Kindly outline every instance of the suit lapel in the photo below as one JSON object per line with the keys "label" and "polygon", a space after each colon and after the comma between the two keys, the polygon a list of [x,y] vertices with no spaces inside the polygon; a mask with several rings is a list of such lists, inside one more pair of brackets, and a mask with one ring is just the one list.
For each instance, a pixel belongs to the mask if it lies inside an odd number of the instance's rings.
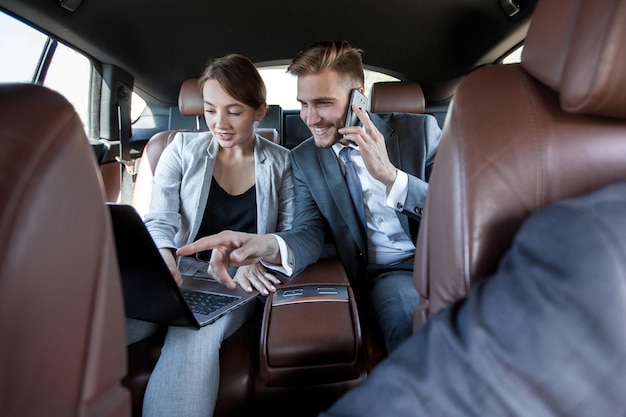
{"label": "suit lapel", "polygon": [[359,221],[342,172],[337,157],[332,148],[320,150],[316,152],[322,173],[327,184],[329,196],[328,199],[334,201],[336,206],[337,216],[341,216],[350,229],[354,239],[362,252],[366,252],[366,243],[363,239],[359,225]]}

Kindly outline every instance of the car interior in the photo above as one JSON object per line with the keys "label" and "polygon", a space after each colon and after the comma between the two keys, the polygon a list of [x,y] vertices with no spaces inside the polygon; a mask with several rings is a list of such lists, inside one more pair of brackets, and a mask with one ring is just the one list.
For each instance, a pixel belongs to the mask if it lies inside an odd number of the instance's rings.
{"label": "car interior", "polygon": [[[335,12],[337,3],[322,1],[312,5],[280,1],[253,4],[155,3],[149,7],[135,2],[0,0],[0,15],[40,32],[46,42],[30,79],[13,79],[0,70],[0,246],[0,318],[3,341],[0,345],[0,414],[4,416],[141,416],[144,390],[160,354],[166,327],[151,337],[127,346],[120,280],[107,202],[131,204],[142,215],[148,211],[152,178],[161,154],[177,132],[207,130],[197,78],[208,60],[234,51],[246,55],[260,68],[284,70],[292,57],[313,40],[344,38],[364,50],[365,68],[394,78],[375,79],[367,88],[370,113],[426,113],[435,116],[443,130],[418,236],[413,278],[421,299],[413,317],[416,332],[438,311],[467,296],[474,285],[492,275],[526,217],[545,206],[626,179],[626,46],[626,3],[618,0],[476,0],[461,2],[430,1],[383,5],[366,2],[359,11]],[[221,345],[220,384],[215,416],[314,416],[331,406],[341,395],[363,382],[388,355],[366,300],[353,288],[338,258],[327,255],[279,288],[299,297],[269,296],[248,321]],[[79,105],[46,81],[55,50],[66,45],[90,61],[85,117]],[[311,135],[295,106],[270,102],[267,116],[257,127],[258,135],[291,149]],[[521,60],[504,63],[522,48]],[[12,56],[7,54],[2,66],[11,66]],[[139,101],[140,114],[131,113]]]}

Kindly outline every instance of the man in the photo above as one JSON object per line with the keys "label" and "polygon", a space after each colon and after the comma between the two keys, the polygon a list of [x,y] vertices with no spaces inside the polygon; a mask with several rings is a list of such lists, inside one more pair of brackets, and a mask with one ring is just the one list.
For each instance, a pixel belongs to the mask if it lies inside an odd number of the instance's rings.
{"label": "man", "polygon": [[[388,353],[412,334],[412,315],[419,299],[412,280],[414,246],[428,187],[427,181],[432,168],[441,133],[434,116],[419,114],[370,114],[355,106],[351,106],[363,126],[344,127],[352,89],[364,91],[364,76],[361,51],[344,41],[316,43],[300,52],[293,60],[287,71],[297,76],[297,98],[301,105],[301,117],[313,135],[292,151],[292,167],[296,197],[294,220],[291,230],[273,235],[254,235],[230,232],[203,239],[178,251],[180,255],[187,255],[208,248],[215,248],[209,272],[225,285],[233,288],[234,284],[222,267],[254,259],[262,259],[267,264],[280,265],[281,272],[294,276],[319,258],[324,246],[326,231],[330,231],[336,250],[356,291],[367,293],[384,337]],[[365,201],[354,204],[344,174],[349,175],[348,158],[356,167],[361,190],[356,194]],[[231,259],[221,257],[231,250],[240,246]],[[350,156],[339,155],[344,147],[352,148]],[[360,221],[359,208],[364,214],[366,226]]]}
{"label": "man", "polygon": [[323,417],[414,416],[513,416],[544,417],[567,416],[590,417],[624,416],[626,409],[626,230],[626,182],[606,187],[589,195],[557,204],[533,214],[522,227],[495,275],[483,281],[474,288],[467,299],[437,313],[417,332],[380,364],[364,383],[341,398]]}

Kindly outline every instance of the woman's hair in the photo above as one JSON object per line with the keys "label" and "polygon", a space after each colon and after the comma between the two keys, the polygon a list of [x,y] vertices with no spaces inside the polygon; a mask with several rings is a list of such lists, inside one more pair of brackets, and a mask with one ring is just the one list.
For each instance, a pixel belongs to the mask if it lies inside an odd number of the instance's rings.
{"label": "woman's hair", "polygon": [[347,87],[352,88],[359,87],[364,85],[364,75],[362,59],[362,50],[351,46],[347,41],[320,41],[312,44],[305,49],[299,52],[292,61],[287,70],[291,75],[299,76],[319,73],[328,69],[333,69],[338,73],[343,82]]}
{"label": "woman's hair", "polygon": [[230,54],[213,60],[203,72],[199,79],[199,84],[201,91],[207,80],[216,80],[224,91],[238,101],[257,110],[262,104],[266,102],[266,88],[262,78],[254,64],[247,58],[239,54]]}

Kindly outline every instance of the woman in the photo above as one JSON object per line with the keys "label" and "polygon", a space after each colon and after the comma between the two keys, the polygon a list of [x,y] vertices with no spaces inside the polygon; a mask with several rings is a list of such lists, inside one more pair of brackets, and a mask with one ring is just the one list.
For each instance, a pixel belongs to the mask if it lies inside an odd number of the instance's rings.
{"label": "woman", "polygon": [[[206,276],[210,253],[198,253],[190,257],[175,258],[175,249],[199,238],[226,229],[263,233],[285,230],[291,227],[294,195],[288,150],[255,134],[255,124],[263,119],[267,108],[265,86],[253,63],[241,55],[233,54],[215,60],[204,71],[199,81],[204,101],[205,118],[210,132],[179,133],[163,153],[156,168],[149,214],[145,217],[146,225],[167,264],[180,283],[181,274]],[[219,386],[219,350],[222,341],[236,331],[251,315],[255,308],[253,302],[198,330],[175,327],[169,327],[160,358],[149,381],[144,400],[143,416],[163,415],[208,416],[213,414]],[[258,263],[231,271],[235,280],[247,293],[257,289],[263,296],[274,290],[278,280]]]}

